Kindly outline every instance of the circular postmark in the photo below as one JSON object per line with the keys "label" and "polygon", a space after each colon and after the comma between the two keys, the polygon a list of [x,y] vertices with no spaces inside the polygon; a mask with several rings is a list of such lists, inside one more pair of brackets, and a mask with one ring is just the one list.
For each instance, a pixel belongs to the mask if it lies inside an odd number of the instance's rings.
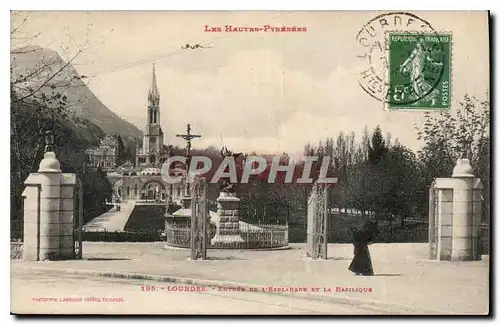
{"label": "circular postmark", "polygon": [[446,37],[436,32],[428,22],[413,14],[404,12],[393,12],[380,15],[370,20],[361,28],[356,37],[356,56],[361,64],[357,76],[358,83],[363,90],[374,98],[392,106],[415,106],[427,104],[431,106],[436,104],[438,90],[446,65],[446,49],[443,45]]}

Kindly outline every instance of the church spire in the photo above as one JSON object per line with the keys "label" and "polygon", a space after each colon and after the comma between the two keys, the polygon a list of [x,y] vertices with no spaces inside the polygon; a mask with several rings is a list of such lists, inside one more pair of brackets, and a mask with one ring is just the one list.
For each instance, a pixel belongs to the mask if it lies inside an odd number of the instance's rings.
{"label": "church spire", "polygon": [[152,83],[151,84],[149,91],[148,98],[152,103],[155,106],[159,104],[159,99],[160,97],[159,92],[157,86],[155,68],[155,64],[153,63]]}

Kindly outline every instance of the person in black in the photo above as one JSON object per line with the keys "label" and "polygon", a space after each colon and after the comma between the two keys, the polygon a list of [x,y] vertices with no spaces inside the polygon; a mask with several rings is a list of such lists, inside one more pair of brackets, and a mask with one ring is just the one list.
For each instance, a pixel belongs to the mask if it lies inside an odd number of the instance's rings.
{"label": "person in black", "polygon": [[354,247],[354,257],[349,267],[350,271],[357,275],[361,275],[368,276],[374,275],[372,263],[369,250],[368,245],[372,243],[377,233],[377,228],[375,222],[371,221],[367,221],[365,224],[360,227],[355,227],[351,228],[352,239]]}

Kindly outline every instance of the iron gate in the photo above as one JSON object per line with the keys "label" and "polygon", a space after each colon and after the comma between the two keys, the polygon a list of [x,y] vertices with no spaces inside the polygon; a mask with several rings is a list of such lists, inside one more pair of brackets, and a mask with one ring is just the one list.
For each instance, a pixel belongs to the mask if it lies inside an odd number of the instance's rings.
{"label": "iron gate", "polygon": [[207,249],[208,231],[207,222],[208,214],[206,194],[206,182],[204,178],[195,177],[191,185],[191,196],[192,194],[191,206],[191,259],[196,260],[200,258],[204,260],[207,259]]}
{"label": "iron gate", "polygon": [[328,229],[328,188],[327,184],[322,184],[314,183],[311,193],[308,200],[307,217],[307,256],[317,260],[320,256],[323,259],[327,259]]}
{"label": "iron gate", "polygon": [[429,237],[428,235],[429,241],[429,259],[437,259],[438,242],[439,238],[438,237],[439,233],[438,231],[439,223],[438,216],[439,216],[438,212],[439,206],[438,207],[439,199],[439,190],[435,187],[435,183],[433,182],[429,190]]}
{"label": "iron gate", "polygon": [[[73,259],[82,259],[83,251],[82,247],[83,237],[83,185],[81,179],[77,178],[74,188],[73,199],[74,197],[73,220]],[[75,204],[78,197],[78,206]]]}

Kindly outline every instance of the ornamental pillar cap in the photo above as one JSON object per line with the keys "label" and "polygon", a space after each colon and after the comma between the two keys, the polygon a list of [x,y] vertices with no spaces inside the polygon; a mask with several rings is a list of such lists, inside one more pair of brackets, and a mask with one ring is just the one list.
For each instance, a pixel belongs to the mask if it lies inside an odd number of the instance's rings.
{"label": "ornamental pillar cap", "polygon": [[458,159],[453,171],[452,177],[455,178],[469,178],[474,177],[473,170],[470,164],[469,159]]}
{"label": "ornamental pillar cap", "polygon": [[51,151],[44,153],[44,159],[40,162],[38,172],[41,173],[61,173],[60,164],[56,157],[55,153]]}

